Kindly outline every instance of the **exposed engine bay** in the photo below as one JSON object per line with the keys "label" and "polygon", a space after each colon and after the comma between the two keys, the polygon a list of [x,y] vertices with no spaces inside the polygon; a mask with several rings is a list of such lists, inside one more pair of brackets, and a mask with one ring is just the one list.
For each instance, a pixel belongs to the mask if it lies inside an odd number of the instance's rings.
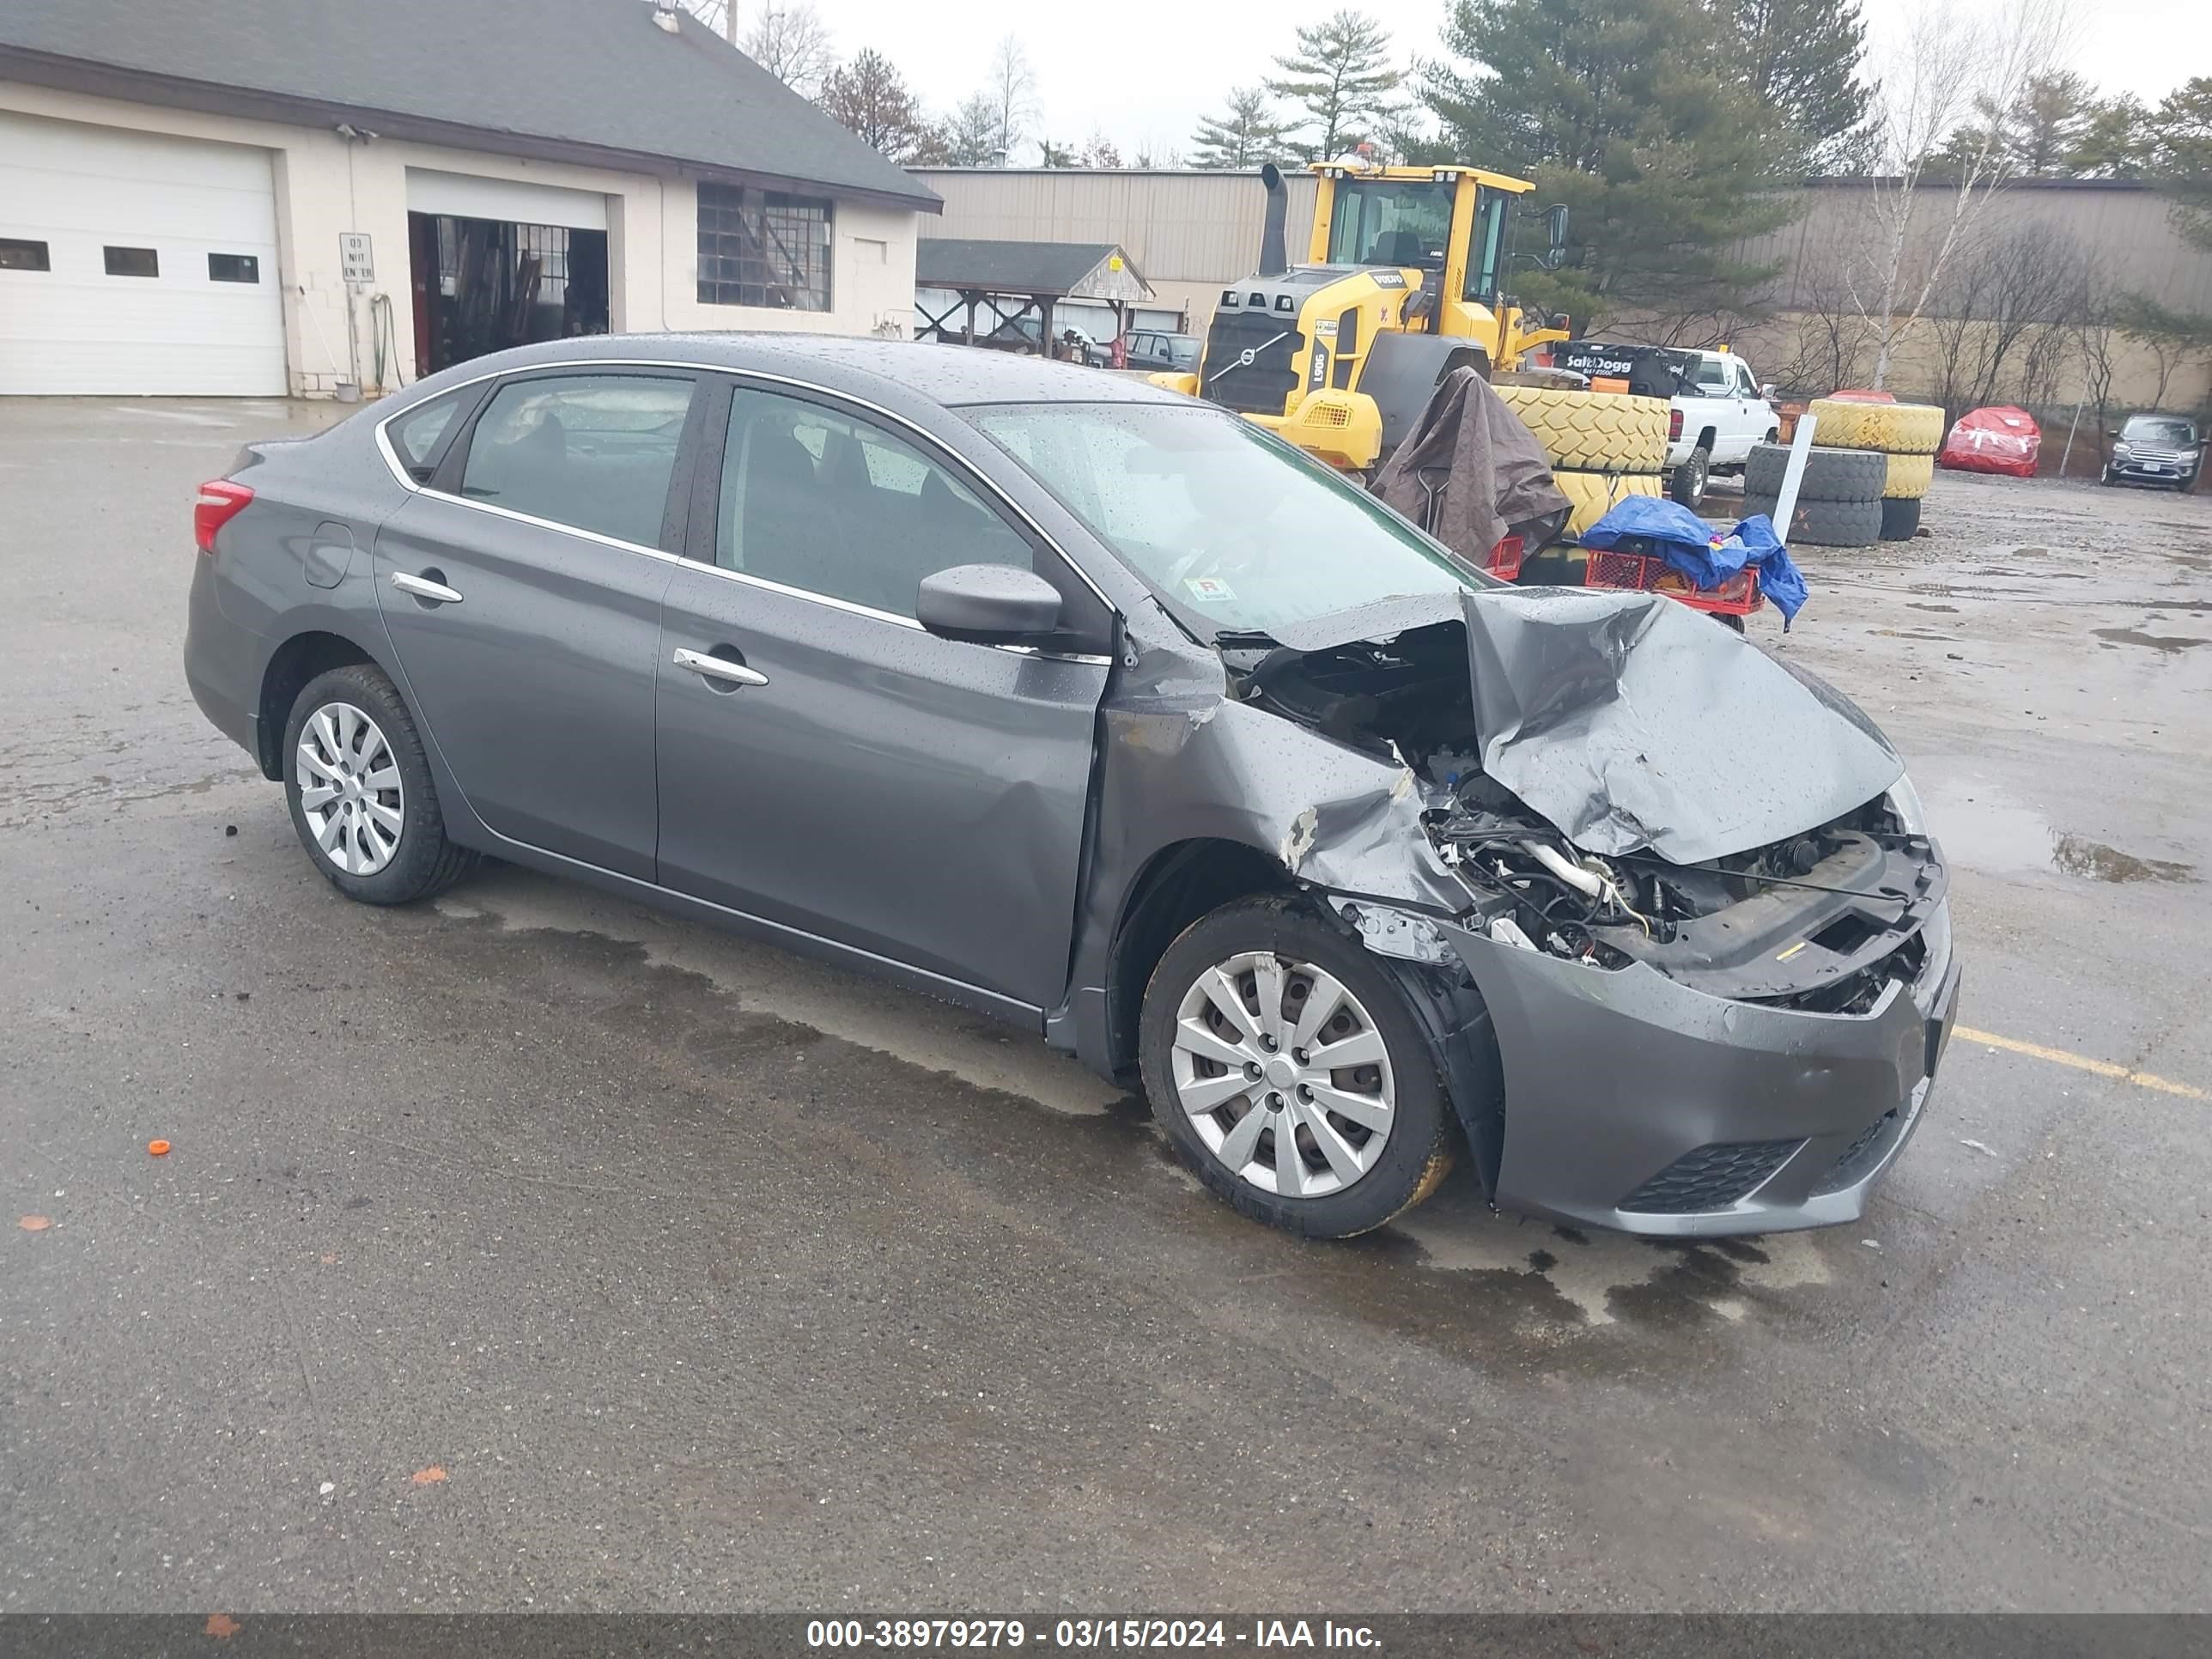
{"label": "exposed engine bay", "polygon": [[1942,900],[1948,879],[1931,841],[1907,826],[1887,795],[1877,795],[1826,822],[1744,851],[1679,862],[1648,847],[1599,855],[1581,846],[1484,769],[1466,634],[1457,623],[1409,629],[1385,641],[1359,640],[1305,651],[1236,638],[1220,642],[1238,697],[1412,771],[1427,805],[1421,822],[1439,859],[1457,874],[1492,940],[1606,969],[1638,962],[1711,995],[1832,1013],[1864,1013],[1893,980],[1912,980],[1925,963],[1924,927]]}

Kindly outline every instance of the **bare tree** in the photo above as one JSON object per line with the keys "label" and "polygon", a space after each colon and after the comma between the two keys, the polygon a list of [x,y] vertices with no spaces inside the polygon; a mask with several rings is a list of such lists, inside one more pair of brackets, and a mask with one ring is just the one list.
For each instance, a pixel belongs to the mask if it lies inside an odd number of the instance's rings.
{"label": "bare tree", "polygon": [[1820,392],[1858,385],[1869,361],[1874,332],[1870,321],[1855,303],[1841,258],[1808,260],[1810,269],[1795,298],[1797,319],[1790,357],[1773,366],[1782,385],[1790,389]]}
{"label": "bare tree", "polygon": [[1120,149],[1100,129],[1094,127],[1079,154],[1079,164],[1085,168],[1119,170],[1127,166]]}
{"label": "bare tree", "polygon": [[1001,39],[993,52],[988,81],[983,92],[995,119],[994,144],[1000,166],[1010,164],[1018,148],[1028,135],[1028,125],[1036,114],[1034,74],[1019,38],[1011,33]]}
{"label": "bare tree", "polygon": [[836,63],[829,30],[809,0],[766,0],[742,42],[744,52],[785,84],[808,99],[818,98]]}
{"label": "bare tree", "polygon": [[2092,308],[2094,279],[2093,257],[2082,243],[2043,222],[2029,219],[1999,234],[1977,240],[1954,260],[1942,288],[1931,302],[1929,328],[1936,343],[1933,387],[1936,401],[1952,410],[2008,400],[2032,405],[2049,404],[2057,396],[2058,380],[2080,337],[2082,319]]}
{"label": "bare tree", "polygon": [[1871,204],[1876,234],[1852,271],[1857,304],[1874,328],[1875,359],[1870,386],[1885,386],[1899,339],[1928,312],[1950,264],[1979,215],[2017,168],[2017,156],[1998,121],[1968,125],[1978,108],[2008,109],[2019,101],[2034,80],[2052,71],[2068,44],[2070,0],[2007,0],[2002,4],[1972,7],[1931,5],[1915,8],[1903,46],[1887,67],[1873,123],[1881,168]]}

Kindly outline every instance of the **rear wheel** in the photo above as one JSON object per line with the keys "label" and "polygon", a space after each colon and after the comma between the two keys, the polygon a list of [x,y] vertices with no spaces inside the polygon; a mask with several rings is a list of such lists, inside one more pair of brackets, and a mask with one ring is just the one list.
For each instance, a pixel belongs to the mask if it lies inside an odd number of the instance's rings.
{"label": "rear wheel", "polygon": [[1672,500],[1694,512],[1702,505],[1710,476],[1711,455],[1707,449],[1700,446],[1693,449],[1688,459],[1673,471],[1669,481],[1668,495]]}
{"label": "rear wheel", "polygon": [[345,896],[371,904],[400,904],[441,891],[476,864],[476,855],[447,841],[434,784],[414,720],[389,679],[371,664],[353,664],[329,671],[310,682],[296,697],[286,728],[283,769],[286,797],[298,836],[319,872]]}
{"label": "rear wheel", "polygon": [[1310,1237],[1347,1237],[1375,1229],[1428,1195],[1451,1167],[1451,1110],[1435,1054],[1390,975],[1339,926],[1292,899],[1238,900],[1200,919],[1168,948],[1148,984],[1141,1018],[1142,1078],[1156,1117],[1181,1156],[1206,1185],[1246,1214]]}

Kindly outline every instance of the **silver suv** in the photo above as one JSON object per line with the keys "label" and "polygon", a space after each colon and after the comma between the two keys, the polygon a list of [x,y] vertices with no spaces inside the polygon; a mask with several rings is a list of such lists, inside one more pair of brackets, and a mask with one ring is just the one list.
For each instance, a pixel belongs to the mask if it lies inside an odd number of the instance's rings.
{"label": "silver suv", "polygon": [[2177,490],[2186,490],[2194,481],[2201,465],[2206,439],[2198,422],[2188,417],[2161,414],[2138,414],[2130,416],[2114,435],[2100,482],[2109,486],[2124,481],[2171,484]]}

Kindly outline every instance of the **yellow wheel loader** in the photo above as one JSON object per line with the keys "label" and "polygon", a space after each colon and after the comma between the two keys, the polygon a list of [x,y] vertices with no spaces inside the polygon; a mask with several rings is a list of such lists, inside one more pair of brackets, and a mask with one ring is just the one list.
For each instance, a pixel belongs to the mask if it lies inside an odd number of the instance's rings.
{"label": "yellow wheel loader", "polygon": [[[1222,291],[1196,374],[1152,375],[1153,382],[1234,409],[1337,467],[1365,472],[1392,451],[1450,369],[1468,364],[1484,373],[1517,369],[1530,348],[1570,337],[1565,328],[1537,325],[1504,295],[1512,264],[1515,212],[1532,182],[1465,167],[1365,167],[1349,161],[1314,165],[1319,187],[1308,264],[1291,265],[1285,252],[1287,188],[1272,163],[1261,172],[1268,196],[1258,273]],[[1566,209],[1546,211],[1550,247],[1539,263],[1556,266],[1565,246]]]}

